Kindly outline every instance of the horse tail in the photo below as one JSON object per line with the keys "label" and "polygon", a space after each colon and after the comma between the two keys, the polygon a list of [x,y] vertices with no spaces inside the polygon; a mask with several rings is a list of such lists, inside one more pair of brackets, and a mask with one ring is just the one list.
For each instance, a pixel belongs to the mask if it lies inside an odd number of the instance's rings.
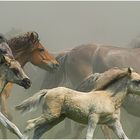
{"label": "horse tail", "polygon": [[19,110],[23,113],[25,113],[33,111],[33,110],[38,109],[36,108],[40,105],[41,101],[45,98],[44,97],[47,93],[47,89],[42,89],[44,90],[41,90],[34,95],[25,100],[15,107],[16,110]]}

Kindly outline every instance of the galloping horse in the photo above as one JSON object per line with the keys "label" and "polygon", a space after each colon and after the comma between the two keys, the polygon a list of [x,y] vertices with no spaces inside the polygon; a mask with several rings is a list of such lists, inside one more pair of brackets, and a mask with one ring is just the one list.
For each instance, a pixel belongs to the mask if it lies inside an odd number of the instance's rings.
{"label": "galloping horse", "polygon": [[[103,72],[113,67],[120,67],[118,68],[125,67],[129,67],[129,66],[133,67],[136,72],[140,72],[140,47],[134,48],[122,48],[113,46],[105,45],[91,44],[87,44],[89,45],[82,45],[74,48],[66,52],[59,53],[56,57],[56,58],[60,64],[60,68],[59,69],[56,73],[52,74],[46,71],[46,75],[43,82],[41,89],[46,88],[53,88],[59,86],[65,86],[70,88],[75,89],[81,81],[91,74],[94,73],[98,73]],[[140,97],[128,95],[125,101],[122,106],[128,113],[135,116],[140,117],[139,107],[140,105]],[[65,129],[61,131],[63,132],[58,132],[58,134],[67,136],[70,132],[70,131],[67,126],[70,126],[71,123],[68,120],[66,124],[65,122]]]}
{"label": "galloping horse", "polygon": [[[59,65],[57,61],[55,59],[43,46],[40,42],[38,34],[35,32],[28,32],[22,35],[19,35],[15,37],[14,37],[7,41],[8,44],[12,51],[13,55],[18,62],[19,62],[22,67],[24,67],[26,63],[30,62],[34,65],[39,67],[50,72],[52,72],[56,69],[57,69]],[[8,83],[3,91],[3,92],[0,97],[2,101],[1,106],[2,106],[2,110],[1,110],[4,115],[8,117],[6,118],[12,119],[10,113],[8,112],[7,105],[7,100],[9,96],[10,92],[12,88],[12,83]],[[3,138],[6,138],[6,133],[7,132],[3,131]]]}
{"label": "galloping horse", "polygon": [[[31,85],[31,83],[29,79],[25,73],[24,72],[21,66],[18,61],[15,60],[12,54],[12,52],[7,43],[6,44],[6,40],[1,34],[0,37],[0,94],[4,94],[2,93],[7,83],[10,82],[15,83],[25,88],[26,89],[30,87]],[[10,130],[10,131],[18,136],[18,138],[23,138],[23,136],[19,130],[16,126],[16,125],[11,122],[0,112],[0,123],[5,127]],[[1,103],[4,101],[0,100],[0,104]],[[3,107],[2,105],[1,108]]]}
{"label": "galloping horse", "polygon": [[103,73],[101,77],[97,82],[96,88],[90,92],[84,93],[86,92],[81,92],[67,88],[63,87],[59,87],[51,89],[45,89],[38,92],[36,94],[25,100],[15,108],[23,112],[30,111],[42,104],[42,115],[37,118],[27,121],[27,125],[24,131],[26,135],[30,130],[35,129],[33,138],[38,139],[41,137],[44,132],[50,130],[54,126],[61,122],[67,117],[79,123],[86,124],[88,125],[87,133],[86,138],[91,140],[97,124],[101,124],[101,125],[105,124],[113,130],[117,137],[123,139],[128,139],[124,132],[120,120],[120,108],[125,99],[128,94],[134,94],[140,96],[140,75],[132,70],[132,68],[122,70],[117,68],[113,68]]}

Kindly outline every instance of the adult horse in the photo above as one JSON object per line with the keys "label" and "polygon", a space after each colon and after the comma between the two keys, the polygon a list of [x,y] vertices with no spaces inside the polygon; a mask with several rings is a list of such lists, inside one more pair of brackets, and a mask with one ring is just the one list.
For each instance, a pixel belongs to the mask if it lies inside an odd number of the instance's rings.
{"label": "adult horse", "polygon": [[[60,64],[60,68],[59,69],[56,73],[52,74],[48,72],[47,72],[41,88],[41,89],[46,88],[53,88],[59,86],[64,86],[69,87],[73,89],[75,89],[81,81],[91,74],[96,72],[97,73],[101,73],[113,67],[120,67],[118,68],[125,67],[129,67],[129,66],[133,67],[136,72],[140,72],[140,58],[139,60],[140,54],[140,48],[122,48],[113,46],[105,45],[89,44],[87,45],[82,45],[72,49],[66,52],[58,54],[56,58]],[[122,106],[128,113],[135,116],[140,117],[139,107],[140,105],[140,98],[136,96],[133,96],[129,95],[125,100],[125,101]],[[67,124],[65,123],[65,134],[63,129],[62,133],[59,132],[58,134],[67,136],[70,132],[70,130],[66,129],[71,123],[67,121]]]}
{"label": "adult horse", "polygon": [[[9,46],[12,51],[13,55],[18,62],[19,62],[22,67],[24,67],[26,63],[31,62],[32,64],[41,68],[48,71],[53,72],[59,65],[57,61],[55,59],[43,46],[40,42],[39,37],[39,35],[35,32],[27,32],[27,33],[14,37],[7,41],[7,42]],[[3,91],[0,98],[1,98],[2,102],[1,101],[2,110],[1,110],[4,115],[8,117],[7,118],[11,119],[11,116],[7,108],[7,100],[9,96],[10,92],[12,88],[12,83],[8,83],[4,90]],[[3,137],[6,138],[6,134],[7,135],[5,131],[3,131]]]}

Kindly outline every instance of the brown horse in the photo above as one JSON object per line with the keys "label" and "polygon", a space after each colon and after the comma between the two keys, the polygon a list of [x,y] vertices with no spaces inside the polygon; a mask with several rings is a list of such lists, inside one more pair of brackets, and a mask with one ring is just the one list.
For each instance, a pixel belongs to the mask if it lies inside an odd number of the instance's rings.
{"label": "brown horse", "polygon": [[[59,65],[57,61],[55,59],[43,46],[40,42],[38,34],[35,32],[28,32],[24,34],[14,37],[7,41],[10,47],[15,58],[20,64],[23,68],[24,67],[26,63],[30,62],[34,65],[39,67],[50,72],[52,72],[56,69],[57,69]],[[9,96],[10,92],[12,88],[12,84],[10,83],[8,83],[0,97],[2,101],[2,105],[1,103],[2,109],[2,113],[10,119],[12,119],[11,116],[8,111],[7,106],[7,100]],[[7,135],[5,131],[3,131],[3,138],[6,138],[6,134]]]}
{"label": "brown horse", "polygon": [[[56,73],[52,74],[46,71],[46,75],[42,85],[41,89],[46,88],[53,88],[59,86],[64,86],[69,87],[73,89],[75,89],[81,81],[91,74],[96,72],[97,73],[101,73],[113,67],[118,67],[120,68],[125,67],[129,67],[129,66],[133,67],[136,72],[140,72],[140,58],[139,60],[140,54],[140,49],[139,47],[135,48],[122,48],[113,46],[103,45],[91,44],[87,44],[89,45],[82,45],[75,48],[69,51],[62,53],[58,54],[56,58],[60,64],[60,68],[59,69]],[[135,116],[140,117],[140,112],[135,111],[138,110],[140,105],[140,98],[136,96],[133,96],[129,95],[125,100],[123,104],[123,108],[130,114]],[[59,136],[66,135],[70,134],[70,131],[67,126],[70,126],[70,121],[69,124],[67,122],[65,130],[62,131],[62,133],[58,133]]]}

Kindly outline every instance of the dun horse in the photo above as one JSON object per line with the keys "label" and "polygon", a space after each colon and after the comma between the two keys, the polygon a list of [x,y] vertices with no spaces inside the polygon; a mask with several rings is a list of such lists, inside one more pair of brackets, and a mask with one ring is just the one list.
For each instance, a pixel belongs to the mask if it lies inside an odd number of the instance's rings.
{"label": "dun horse", "polygon": [[[9,48],[7,43],[6,42],[5,38],[1,35],[0,36],[0,94],[4,94],[2,93],[7,83],[10,82],[15,83],[27,89],[28,88],[30,87],[31,83],[29,79],[22,69],[20,64],[14,59],[10,48]],[[0,121],[2,125],[10,130],[10,131],[18,136],[18,138],[23,138],[23,136],[17,127],[11,122],[0,112]],[[0,101],[1,103],[2,101],[2,100]],[[2,109],[2,106],[1,107]]]}
{"label": "dun horse", "polygon": [[[136,72],[140,72],[140,59],[138,59],[140,56],[140,45],[136,48],[122,48],[113,46],[101,45],[93,44],[89,44],[87,45],[82,45],[65,52],[59,53],[56,57],[60,64],[60,68],[59,69],[56,73],[52,74],[48,72],[46,72],[46,76],[44,79],[41,89],[46,88],[53,88],[59,86],[65,86],[70,88],[75,89],[78,85],[81,82],[88,76],[93,73],[98,73],[103,72],[113,67],[120,67],[118,68],[125,67],[129,67],[129,66],[133,67]],[[122,106],[128,113],[137,117],[140,117],[140,113],[139,109],[140,103],[140,98],[136,95],[134,96],[128,95],[124,102]],[[69,130],[71,122],[67,120],[67,123],[65,123],[65,128],[61,132],[59,130],[57,137],[57,138],[61,136],[66,136],[70,134],[71,130],[70,129]],[[66,129],[67,126],[69,126],[69,128],[68,128]]]}
{"label": "dun horse", "polygon": [[[140,75],[132,70],[132,68],[122,69],[115,68],[106,73],[113,73],[109,79],[109,75],[106,76],[105,72],[103,77],[98,81],[98,85],[96,89],[92,91],[87,93],[78,91],[63,87],[60,87],[52,89],[45,89],[40,91],[33,96],[24,101],[19,105],[15,108],[24,112],[29,111],[38,106],[43,100],[42,104],[43,112],[40,117],[27,121],[28,125],[25,129],[25,133],[27,133],[31,130],[35,128],[34,134],[34,138],[40,138],[43,133],[51,128],[56,125],[67,117],[79,123],[88,124],[86,139],[92,139],[93,135],[95,129],[97,124],[105,124],[113,130],[117,137],[123,139],[128,139],[124,132],[121,124],[119,119],[120,115],[120,107],[128,94],[133,94],[140,95]],[[103,88],[105,90],[99,90]]]}
{"label": "dun horse", "polygon": [[[13,39],[8,40],[9,47],[10,47],[15,58],[20,64],[23,68],[24,67],[26,63],[31,62],[32,64],[37,66],[45,70],[52,72],[56,69],[57,69],[59,65],[58,63],[53,56],[48,53],[47,49],[44,48],[40,42],[38,34],[35,32],[26,32],[28,33],[11,38]],[[7,108],[7,100],[9,96],[10,92],[12,88],[12,83],[8,83],[4,90],[3,89],[3,94],[1,94],[1,98],[0,96],[2,103],[1,101],[2,110],[1,108],[2,113],[6,116],[11,120],[12,119],[10,114]],[[7,136],[6,131],[3,130],[3,138],[6,138]]]}

